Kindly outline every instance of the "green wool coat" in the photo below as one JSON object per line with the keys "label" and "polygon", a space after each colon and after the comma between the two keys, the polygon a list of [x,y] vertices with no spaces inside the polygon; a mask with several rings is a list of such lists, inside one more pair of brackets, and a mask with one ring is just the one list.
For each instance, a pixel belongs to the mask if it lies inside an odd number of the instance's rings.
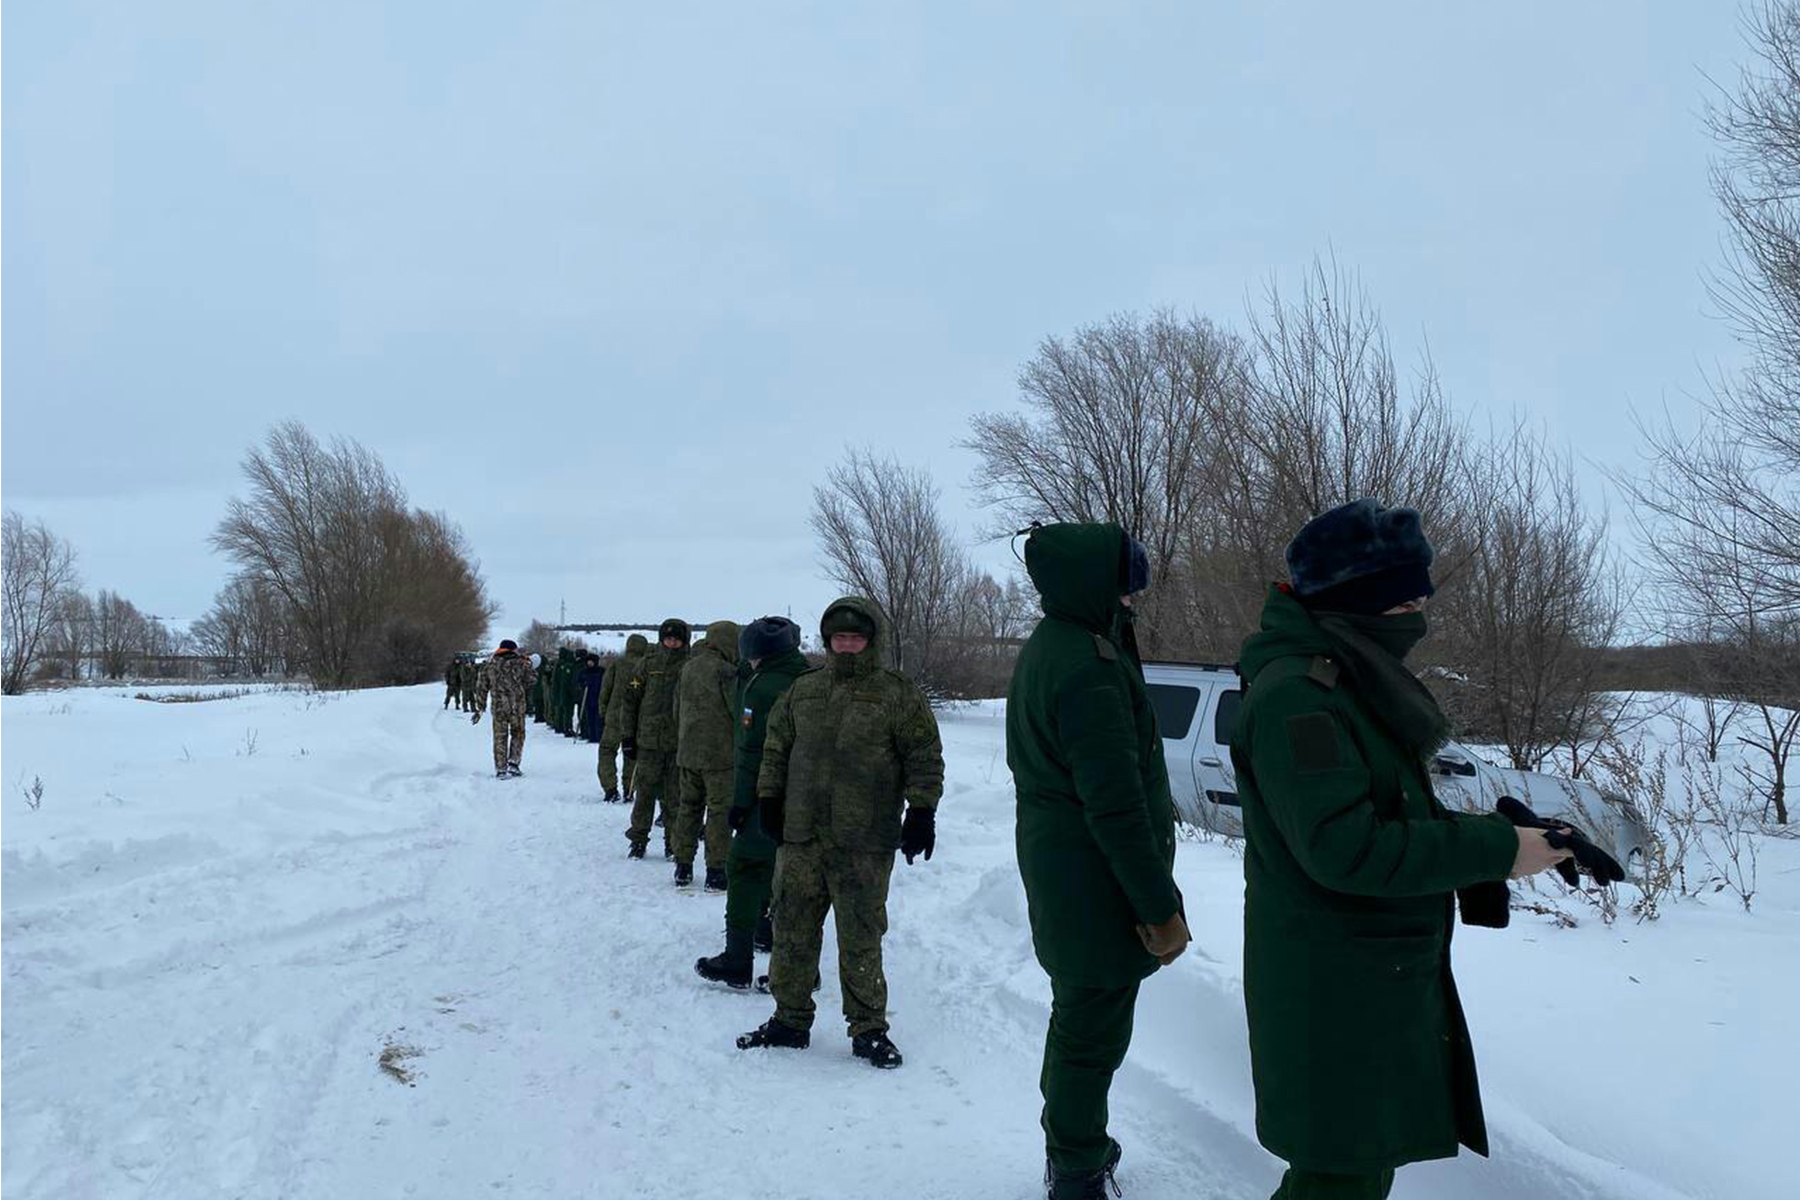
{"label": "green wool coat", "polygon": [[839,849],[889,853],[899,847],[904,807],[935,809],[943,793],[944,765],[938,725],[924,693],[904,675],[880,666],[890,632],[884,612],[871,601],[847,596],[828,605],[820,626],[838,609],[853,609],[869,619],[878,631],[861,654],[850,657],[829,654],[829,666],[801,674],[775,704],[768,721],[757,785],[758,798],[784,798],[783,842],[801,844],[817,839]]}
{"label": "green wool coat", "polygon": [[1266,600],[1260,631],[1244,643],[1240,667],[1248,687],[1232,750],[1245,834],[1245,993],[1260,1142],[1296,1167],[1335,1173],[1366,1173],[1457,1154],[1459,1144],[1488,1153],[1472,1045],[1450,968],[1455,889],[1507,877],[1517,852],[1517,835],[1504,817],[1452,814],[1435,799],[1422,755],[1410,753],[1380,724],[1374,706],[1332,658],[1333,647],[1298,600],[1277,587]]}
{"label": "green wool coat", "polygon": [[736,730],[733,807],[750,809],[750,816],[736,839],[745,851],[773,858],[777,845],[762,829],[757,805],[756,786],[762,762],[768,719],[775,704],[799,676],[811,669],[805,658],[797,649],[763,660],[753,669],[748,662],[740,663],[736,702],[739,718]]}
{"label": "green wool coat", "polygon": [[1127,541],[1118,525],[1062,524],[1037,529],[1026,546],[1026,564],[1046,612],[1020,654],[1008,695],[1006,716],[1007,756],[1017,795],[1016,845],[1037,956],[1047,974],[1073,984],[1104,989],[1128,985],[1153,974],[1159,963],[1144,948],[1135,927],[1165,922],[1179,911],[1180,898],[1172,877],[1175,817],[1159,732],[1134,650],[1123,635],[1122,574]]}

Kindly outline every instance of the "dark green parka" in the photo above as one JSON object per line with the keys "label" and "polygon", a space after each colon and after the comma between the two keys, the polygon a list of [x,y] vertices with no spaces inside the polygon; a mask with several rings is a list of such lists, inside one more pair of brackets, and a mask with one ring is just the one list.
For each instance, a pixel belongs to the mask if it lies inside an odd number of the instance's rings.
{"label": "dark green parka", "polygon": [[1046,612],[1019,656],[1007,702],[1007,757],[1017,796],[1016,843],[1038,960],[1049,975],[1088,987],[1117,987],[1144,979],[1159,966],[1137,935],[1138,924],[1160,924],[1175,915],[1181,902],[1171,874],[1175,851],[1174,812],[1159,732],[1131,640],[1124,636],[1125,609],[1121,604],[1128,542],[1122,528],[1109,524],[1060,524],[1038,529],[1026,546],[1026,564]]}
{"label": "dark green parka", "polygon": [[674,620],[664,623],[677,629],[683,645],[672,650],[658,643],[652,646],[626,682],[627,694],[621,706],[622,737],[634,739],[637,750],[674,752],[678,750],[678,729],[674,712],[675,694],[682,669],[688,659],[691,628],[685,621]]}
{"label": "dark green parka", "polygon": [[802,844],[819,838],[839,849],[889,853],[899,847],[904,806],[935,809],[943,792],[944,764],[938,726],[924,693],[904,675],[881,666],[890,632],[886,616],[877,604],[858,597],[843,597],[826,607],[820,626],[838,609],[853,609],[878,630],[861,655],[829,655],[829,666],[803,673],[776,703],[768,722],[757,788],[759,798],[785,798],[783,841]]}
{"label": "dark green parka", "polygon": [[1364,1173],[1455,1155],[1459,1144],[1488,1153],[1472,1047],[1451,971],[1449,951],[1455,889],[1507,877],[1517,852],[1517,835],[1504,817],[1453,814],[1437,803],[1422,754],[1408,752],[1379,720],[1375,706],[1334,658],[1337,649],[1299,600],[1277,587],[1266,600],[1261,631],[1245,641],[1241,663],[1247,691],[1232,750],[1245,831],[1245,991],[1260,1141],[1291,1164],[1321,1172]]}
{"label": "dark green parka", "polygon": [[756,795],[757,778],[761,768],[768,718],[776,703],[798,677],[811,669],[805,657],[796,649],[763,660],[754,668],[747,661],[740,664],[736,700],[739,718],[736,730],[733,807],[750,809],[750,815],[744,828],[736,837],[746,850],[768,857],[774,857],[776,845],[762,830]]}
{"label": "dark green parka", "polygon": [[708,625],[704,637],[695,645],[681,671],[676,692],[676,719],[678,730],[678,766],[689,770],[720,771],[733,768],[737,724],[736,698],[739,625],[727,620]]}

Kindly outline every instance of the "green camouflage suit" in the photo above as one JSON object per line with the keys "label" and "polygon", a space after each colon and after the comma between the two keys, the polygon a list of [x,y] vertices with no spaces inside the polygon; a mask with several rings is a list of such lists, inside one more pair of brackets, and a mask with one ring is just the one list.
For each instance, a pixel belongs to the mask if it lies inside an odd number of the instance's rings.
{"label": "green camouflage suit", "polygon": [[[603,721],[598,760],[598,776],[603,792],[608,794],[621,790],[618,754],[622,733],[622,706],[627,690],[626,683],[649,649],[649,640],[640,634],[631,634],[627,641],[625,651],[608,669],[603,683],[600,701]],[[635,780],[636,759],[626,759],[624,765],[622,794],[630,795]]]}
{"label": "green camouflage suit", "polygon": [[458,665],[458,711],[475,712],[475,694],[481,673],[480,664],[472,659],[464,659]]}
{"label": "green camouflage suit", "polygon": [[808,1031],[814,1018],[813,985],[818,973],[825,917],[835,911],[844,1012],[851,1037],[889,1029],[881,943],[887,928],[886,900],[905,805],[934,810],[943,792],[944,765],[937,723],[924,694],[905,676],[880,666],[889,632],[885,615],[871,600],[846,596],[826,608],[820,632],[841,608],[860,614],[877,630],[866,649],[856,656],[829,655],[828,667],[802,674],[776,704],[769,719],[758,781],[758,798],[779,802],[784,812],[772,910],[775,940],[770,976],[778,1023]]}
{"label": "green camouflage suit", "polygon": [[752,934],[770,902],[778,847],[762,827],[756,807],[756,787],[762,761],[769,716],[776,703],[798,677],[810,668],[799,650],[764,659],[755,669],[746,662],[740,665],[736,706],[740,714],[736,735],[734,807],[751,810],[743,828],[733,837],[727,865],[726,929]]}
{"label": "green camouflage suit", "polygon": [[[678,730],[673,709],[680,673],[688,658],[691,629],[685,621],[672,618],[660,626],[657,645],[651,647],[625,684],[627,692],[621,708],[622,741],[632,741],[636,760],[635,801],[627,837],[636,847],[647,844],[659,806],[664,825],[665,851],[671,851],[679,784],[676,769]],[[680,638],[680,646],[672,650],[662,645],[662,637],[670,635]]]}
{"label": "green camouflage suit", "polygon": [[478,714],[486,708],[490,693],[493,700],[492,730],[496,771],[520,763],[526,732],[525,709],[526,694],[532,684],[534,673],[529,660],[514,652],[503,652],[496,655],[480,674],[475,701]]}
{"label": "green camouflage suit", "polygon": [[683,666],[675,700],[678,737],[677,765],[680,771],[680,804],[674,840],[676,863],[692,865],[704,823],[707,871],[724,870],[730,844],[729,813],[732,797],[735,732],[739,721],[735,703],[739,626],[727,620],[711,624]]}
{"label": "green camouflage suit", "polygon": [[445,674],[446,692],[443,708],[448,709],[453,701],[457,702],[460,710],[461,697],[459,685],[460,681],[459,663],[454,657],[448,663]]}

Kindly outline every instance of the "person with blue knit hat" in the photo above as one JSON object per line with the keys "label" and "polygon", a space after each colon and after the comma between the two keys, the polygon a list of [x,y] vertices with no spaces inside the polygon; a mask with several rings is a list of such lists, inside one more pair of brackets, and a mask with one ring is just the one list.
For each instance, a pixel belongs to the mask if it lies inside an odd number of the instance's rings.
{"label": "person with blue knit hat", "polygon": [[1405,660],[1426,633],[1434,554],[1418,511],[1361,498],[1308,521],[1286,549],[1289,581],[1270,588],[1257,632],[1244,643],[1239,666],[1247,690],[1231,749],[1245,834],[1244,982],[1259,1141],[1288,1164],[1276,1200],[1377,1200],[1388,1195],[1399,1165],[1488,1149],[1472,1045],[1449,962],[1457,895],[1488,895],[1506,880],[1548,869],[1569,855],[1547,843],[1542,830],[1516,828],[1505,816],[1452,813],[1433,793],[1429,764],[1449,736],[1448,720]]}

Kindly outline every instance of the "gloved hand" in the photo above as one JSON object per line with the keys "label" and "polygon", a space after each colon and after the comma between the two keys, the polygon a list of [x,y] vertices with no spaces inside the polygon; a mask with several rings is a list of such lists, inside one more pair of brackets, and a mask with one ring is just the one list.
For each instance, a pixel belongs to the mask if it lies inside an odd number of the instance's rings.
{"label": "gloved hand", "polygon": [[620,743],[620,749],[624,758],[628,760],[635,760],[637,749],[635,739],[631,737],[624,737]]}
{"label": "gloved hand", "polygon": [[728,810],[728,826],[734,833],[741,832],[747,827],[752,809],[747,805],[739,806],[735,805]]}
{"label": "gloved hand", "polygon": [[922,853],[927,862],[931,859],[935,845],[935,810],[910,804],[904,817],[901,835],[901,852],[909,865],[913,863],[915,856]]}
{"label": "gloved hand", "polygon": [[479,711],[471,714],[471,724],[479,724],[482,715]]}
{"label": "gloved hand", "polygon": [[1570,850],[1574,861],[1565,860],[1557,866],[1558,873],[1571,888],[1579,886],[1580,873],[1577,868],[1584,870],[1602,884],[1622,882],[1626,875],[1616,859],[1593,843],[1582,833],[1566,824],[1538,817],[1528,806],[1512,797],[1501,797],[1496,809],[1517,827],[1545,830],[1545,841],[1554,848]]}
{"label": "gloved hand", "polygon": [[785,801],[784,797],[761,797],[759,805],[759,816],[764,831],[778,844],[783,843]]}

